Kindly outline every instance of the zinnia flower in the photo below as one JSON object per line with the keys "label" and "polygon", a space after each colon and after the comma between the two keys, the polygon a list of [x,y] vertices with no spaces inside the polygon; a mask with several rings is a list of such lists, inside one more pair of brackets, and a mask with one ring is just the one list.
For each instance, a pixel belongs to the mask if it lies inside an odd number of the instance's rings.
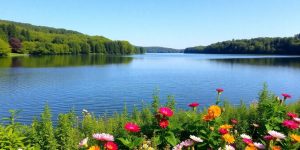
{"label": "zinnia flower", "polygon": [[224,90],[221,88],[217,88],[216,90],[218,93],[219,94],[223,92]]}
{"label": "zinnia flower", "polygon": [[265,145],[264,145],[261,143],[255,142],[253,143],[256,148],[261,149],[265,149]]}
{"label": "zinnia flower", "polygon": [[290,120],[284,120],[282,124],[284,126],[288,128],[293,130],[298,128],[299,127],[298,123],[294,122],[296,121]]}
{"label": "zinnia flower", "polygon": [[295,134],[291,134],[290,136],[292,140],[297,142],[300,143],[300,136]]}
{"label": "zinnia flower", "polygon": [[106,142],[110,141],[114,141],[114,137],[112,135],[104,133],[95,133],[97,134],[93,134],[93,138],[100,141],[108,141]]}
{"label": "zinnia flower", "polygon": [[272,150],[281,150],[281,147],[279,146],[274,146],[273,145]]}
{"label": "zinnia flower", "polygon": [[182,150],[183,145],[180,144],[182,143],[178,144],[174,147],[173,146],[172,150]]}
{"label": "zinnia flower", "polygon": [[230,144],[234,143],[235,140],[233,136],[229,134],[226,134],[222,135],[222,136],[225,141],[226,142]]}
{"label": "zinnia flower", "polygon": [[203,142],[203,140],[199,137],[193,136],[195,135],[190,135],[190,139],[194,140],[196,142]]}
{"label": "zinnia flower", "polygon": [[228,130],[223,128],[220,128],[219,131],[220,134],[223,135],[228,133]]}
{"label": "zinnia flower", "polygon": [[93,146],[88,149],[89,150],[100,150],[100,147],[98,146]]}
{"label": "zinnia flower", "polygon": [[194,141],[190,139],[188,139],[186,140],[182,142],[181,141],[181,145],[185,147],[189,147],[193,145],[194,143]]}
{"label": "zinnia flower", "polygon": [[140,127],[136,124],[131,122],[127,122],[129,123],[126,123],[124,127],[127,131],[132,132],[139,132],[140,131]]}
{"label": "zinnia flower", "polygon": [[88,147],[87,143],[88,141],[88,137],[84,138],[81,142],[80,140],[79,147]]}
{"label": "zinnia flower", "polygon": [[238,124],[238,121],[235,119],[231,119],[231,123],[235,125],[236,124]]}
{"label": "zinnia flower", "polygon": [[103,146],[107,149],[105,150],[118,150],[118,147],[116,143],[112,142],[108,142]]}
{"label": "zinnia flower", "polygon": [[265,137],[264,135],[264,140],[269,141],[274,139],[274,137],[270,135],[266,135]]}
{"label": "zinnia flower", "polygon": [[249,135],[245,134],[241,134],[240,136],[244,139],[252,139]]}
{"label": "zinnia flower", "polygon": [[208,110],[208,114],[206,115],[204,115],[203,119],[206,121],[210,121],[217,117],[219,117],[221,114],[221,108],[220,107],[216,105],[213,105],[209,107]]}
{"label": "zinnia flower", "polygon": [[164,119],[161,119],[159,123],[159,126],[162,128],[166,128],[169,124],[168,120]]}
{"label": "zinnia flower", "polygon": [[293,120],[299,123],[300,123],[300,118],[293,118]]}
{"label": "zinnia flower", "polygon": [[276,131],[270,130],[272,131],[268,131],[268,135],[269,134],[273,137],[277,139],[284,139],[286,136],[283,134]]}
{"label": "zinnia flower", "polygon": [[191,103],[187,106],[192,107],[198,107],[199,105],[199,103],[195,102]]}
{"label": "zinnia flower", "polygon": [[159,113],[163,115],[163,116],[170,117],[173,115],[173,112],[170,108],[166,107],[163,107],[159,108]]}
{"label": "zinnia flower", "polygon": [[288,112],[287,115],[288,116],[292,119],[298,117],[298,115],[294,113],[290,112]]}
{"label": "zinnia flower", "polygon": [[287,94],[288,93],[283,93],[282,95],[284,98],[284,100],[291,98],[291,95]]}
{"label": "zinnia flower", "polygon": [[252,140],[251,139],[243,138],[243,142],[250,146],[254,146]]}
{"label": "zinnia flower", "polygon": [[235,150],[235,148],[234,147],[230,145],[226,145],[224,150]]}
{"label": "zinnia flower", "polygon": [[245,150],[256,150],[258,149],[254,146],[246,146]]}
{"label": "zinnia flower", "polygon": [[226,130],[233,128],[233,126],[232,125],[224,124],[225,125],[221,125],[220,128],[224,129],[228,129]]}

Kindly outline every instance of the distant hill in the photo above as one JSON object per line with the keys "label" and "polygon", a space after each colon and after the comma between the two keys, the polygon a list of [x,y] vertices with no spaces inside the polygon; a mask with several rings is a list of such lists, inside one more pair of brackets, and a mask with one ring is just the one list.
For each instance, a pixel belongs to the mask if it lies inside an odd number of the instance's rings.
{"label": "distant hill", "polygon": [[114,41],[102,36],[91,36],[75,31],[57,28],[48,27],[42,26],[37,26],[25,23],[14,22],[12,21],[0,20],[0,55],[4,56],[9,54],[11,52],[16,53],[36,55],[48,55],[71,54],[82,54],[97,53],[119,55],[123,55],[140,53],[144,53],[145,51],[143,48],[134,46],[127,41]]}
{"label": "distant hill", "polygon": [[300,34],[298,34],[293,37],[276,37],[272,38],[268,37],[260,38],[249,39],[233,40],[219,42],[206,46],[199,46],[187,48],[184,51],[184,53],[201,53],[222,54],[272,54],[293,55],[300,55]]}
{"label": "distant hill", "polygon": [[144,47],[147,53],[182,53],[183,51],[183,49],[177,49],[162,47]]}

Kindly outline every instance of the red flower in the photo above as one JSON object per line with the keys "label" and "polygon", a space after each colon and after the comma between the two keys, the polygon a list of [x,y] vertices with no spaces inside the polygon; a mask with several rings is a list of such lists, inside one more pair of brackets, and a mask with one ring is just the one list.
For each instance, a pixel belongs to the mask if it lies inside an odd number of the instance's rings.
{"label": "red flower", "polygon": [[127,131],[132,132],[139,132],[140,130],[140,128],[137,124],[129,122],[127,123],[126,123],[124,127]]}
{"label": "red flower", "polygon": [[166,128],[169,124],[168,120],[164,119],[162,119],[161,121],[160,119],[159,126],[162,128]]}
{"label": "red flower", "polygon": [[223,92],[224,90],[221,88],[217,88],[216,90],[218,93],[219,94]]}
{"label": "red flower", "polygon": [[238,124],[238,121],[235,119],[231,119],[231,123],[234,124]]}
{"label": "red flower", "polygon": [[296,118],[299,116],[297,114],[290,112],[289,113],[288,111],[287,116],[289,116],[291,119]]}
{"label": "red flower", "polygon": [[198,107],[199,105],[199,103],[195,102],[191,103],[187,106],[192,107]]}
{"label": "red flower", "polygon": [[118,147],[116,143],[112,142],[108,142],[103,146],[108,150],[118,150]]}
{"label": "red flower", "polygon": [[273,140],[274,138],[274,137],[270,135],[266,135],[265,137],[264,135],[264,139],[267,141]]}
{"label": "red flower", "polygon": [[298,123],[294,122],[296,121],[290,120],[284,120],[282,124],[284,124],[282,125],[290,129],[297,129],[299,127]]}
{"label": "red flower", "polygon": [[170,108],[166,107],[163,107],[159,108],[159,113],[163,115],[163,116],[170,117],[173,115],[173,112]]}
{"label": "red flower", "polygon": [[228,130],[223,128],[220,128],[219,131],[220,134],[223,135],[228,133]]}
{"label": "red flower", "polygon": [[283,93],[282,96],[284,97],[285,101],[286,99],[290,99],[291,97],[292,96],[286,93]]}

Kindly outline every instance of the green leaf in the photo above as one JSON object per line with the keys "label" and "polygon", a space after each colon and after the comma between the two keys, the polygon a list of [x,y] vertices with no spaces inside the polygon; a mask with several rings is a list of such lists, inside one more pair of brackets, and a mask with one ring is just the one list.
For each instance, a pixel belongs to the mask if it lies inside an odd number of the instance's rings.
{"label": "green leaf", "polygon": [[124,145],[128,147],[130,147],[130,141],[127,139],[122,138],[118,138],[118,141],[119,139],[122,143]]}
{"label": "green leaf", "polygon": [[167,132],[167,136],[165,138],[166,141],[173,146],[175,146],[177,143],[177,139],[176,139],[174,134],[172,133],[174,132]]}

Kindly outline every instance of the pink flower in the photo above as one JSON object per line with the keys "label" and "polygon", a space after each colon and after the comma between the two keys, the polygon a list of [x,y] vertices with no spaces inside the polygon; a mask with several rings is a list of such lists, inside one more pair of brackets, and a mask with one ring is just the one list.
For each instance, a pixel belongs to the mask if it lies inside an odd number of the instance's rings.
{"label": "pink flower", "polygon": [[296,117],[298,118],[294,118],[292,119],[298,123],[300,123],[300,118]]}
{"label": "pink flower", "polygon": [[234,124],[238,124],[238,123],[237,119],[231,119],[231,123]]}
{"label": "pink flower", "polygon": [[261,149],[265,149],[265,145],[264,145],[261,143],[253,142],[255,143],[253,143],[256,148]]}
{"label": "pink flower", "polygon": [[253,141],[250,139],[244,138],[243,141],[245,143],[248,145],[253,144]]}
{"label": "pink flower", "polygon": [[166,128],[169,124],[168,120],[165,119],[161,119],[159,123],[160,127],[162,128]]}
{"label": "pink flower", "polygon": [[279,139],[283,139],[287,137],[283,134],[279,132],[273,130],[269,130],[271,131],[268,131],[268,134],[272,136],[274,138]]}
{"label": "pink flower", "polygon": [[287,115],[288,116],[292,119],[298,117],[298,115],[294,113],[290,112],[288,112]]}
{"label": "pink flower", "polygon": [[283,93],[282,95],[284,98],[284,100],[292,98],[291,97],[291,95],[287,94],[288,93]]}
{"label": "pink flower", "polygon": [[194,141],[190,139],[188,139],[186,140],[182,142],[181,141],[181,145],[185,147],[189,147],[193,145],[194,143]]}
{"label": "pink flower", "polygon": [[114,141],[114,137],[112,135],[104,133],[95,133],[97,134],[93,134],[93,138],[100,141],[105,141],[109,142],[110,141]]}
{"label": "pink flower", "polygon": [[129,123],[126,123],[124,127],[127,131],[132,132],[139,132],[140,131],[140,127],[136,124],[131,122],[127,122]]}
{"label": "pink flower", "polygon": [[158,109],[160,110],[158,112],[164,116],[169,117],[171,117],[173,114],[173,112],[170,108],[166,107],[162,107]]}
{"label": "pink flower", "polygon": [[274,138],[274,137],[270,135],[266,135],[265,137],[264,135],[264,139],[267,141],[273,140]]}
{"label": "pink flower", "polygon": [[220,128],[219,131],[220,134],[223,135],[228,133],[228,130],[223,128]]}
{"label": "pink flower", "polygon": [[284,120],[282,124],[284,124],[282,125],[288,128],[294,130],[292,129],[297,129],[299,127],[298,123],[294,122],[296,121],[290,120]]}
{"label": "pink flower", "polygon": [[199,103],[195,102],[191,103],[187,106],[192,107],[198,107],[199,105]]}
{"label": "pink flower", "polygon": [[223,92],[224,90],[221,88],[217,88],[216,90],[218,93],[219,94]]}

